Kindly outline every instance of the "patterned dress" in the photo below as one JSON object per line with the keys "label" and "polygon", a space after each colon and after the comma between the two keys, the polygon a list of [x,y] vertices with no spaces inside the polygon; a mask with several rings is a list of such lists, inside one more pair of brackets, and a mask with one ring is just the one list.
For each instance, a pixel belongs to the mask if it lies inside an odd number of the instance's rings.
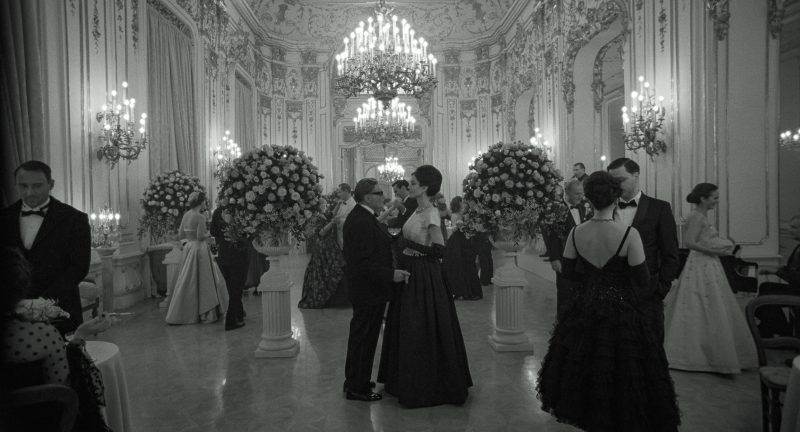
{"label": "patterned dress", "polygon": [[316,215],[308,222],[310,227],[306,234],[306,250],[312,254],[304,276],[302,298],[298,304],[298,308],[324,308],[336,291],[343,276],[344,257],[337,243],[337,236],[335,227],[323,236],[320,231],[327,222],[324,216]]}

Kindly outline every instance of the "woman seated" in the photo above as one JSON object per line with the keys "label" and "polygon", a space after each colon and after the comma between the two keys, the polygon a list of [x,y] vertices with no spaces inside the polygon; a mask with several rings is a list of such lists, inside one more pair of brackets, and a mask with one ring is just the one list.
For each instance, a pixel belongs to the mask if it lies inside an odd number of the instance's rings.
{"label": "woman seated", "polygon": [[[101,407],[105,405],[101,375],[84,348],[86,338],[108,329],[113,322],[104,315],[84,322],[76,330],[69,342],[65,342],[58,330],[48,322],[42,310],[25,310],[19,306],[29,288],[31,273],[30,266],[19,250],[3,246],[0,249],[0,279],[7,282],[0,292],[2,296],[3,336],[3,380],[11,389],[42,384],[59,384],[69,386],[77,393],[79,400],[79,413],[74,425],[73,431],[110,431],[101,412]],[[57,421],[58,413],[36,410],[35,415],[29,416],[16,412],[12,421],[12,430],[46,430]],[[50,306],[48,310],[59,312],[62,317],[67,317],[66,313]]]}

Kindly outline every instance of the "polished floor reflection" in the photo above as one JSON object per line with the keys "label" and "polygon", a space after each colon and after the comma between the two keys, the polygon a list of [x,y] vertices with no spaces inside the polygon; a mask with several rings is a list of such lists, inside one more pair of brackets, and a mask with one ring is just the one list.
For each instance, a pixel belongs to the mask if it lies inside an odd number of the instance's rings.
{"label": "polished floor reflection", "polygon": [[[100,336],[120,346],[127,373],[134,429],[139,432],[220,431],[483,431],[571,431],[576,429],[558,423],[540,409],[534,390],[537,371],[545,351],[555,311],[555,288],[548,275],[528,274],[529,286],[524,295],[524,325],[534,345],[534,354],[495,353],[486,341],[492,330],[492,289],[486,290],[484,300],[456,302],[475,385],[465,406],[444,406],[411,410],[402,408],[390,395],[378,403],[347,401],[341,391],[350,309],[301,310],[295,307],[300,297],[302,277],[307,256],[289,256],[285,265],[296,285],[292,289],[292,324],[301,347],[296,359],[255,359],[253,353],[259,340],[261,314],[259,297],[245,296],[246,327],[225,333],[224,324],[167,326],[157,300],[149,299],[131,309],[136,314]],[[760,405],[757,374],[752,372],[733,377],[710,374],[673,372],[685,431],[751,432],[760,430]],[[547,269],[532,255],[525,258],[535,264],[524,268]]]}

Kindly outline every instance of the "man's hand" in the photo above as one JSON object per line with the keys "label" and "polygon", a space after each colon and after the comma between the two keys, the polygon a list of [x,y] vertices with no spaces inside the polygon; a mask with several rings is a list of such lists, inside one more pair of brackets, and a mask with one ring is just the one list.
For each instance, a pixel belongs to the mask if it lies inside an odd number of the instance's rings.
{"label": "man's hand", "polygon": [[407,282],[410,275],[410,273],[404,270],[395,269],[394,272],[393,278],[393,282],[397,283],[402,282]]}
{"label": "man's hand", "polygon": [[561,273],[562,271],[562,266],[560,260],[552,260],[550,262],[552,269],[558,273]]}

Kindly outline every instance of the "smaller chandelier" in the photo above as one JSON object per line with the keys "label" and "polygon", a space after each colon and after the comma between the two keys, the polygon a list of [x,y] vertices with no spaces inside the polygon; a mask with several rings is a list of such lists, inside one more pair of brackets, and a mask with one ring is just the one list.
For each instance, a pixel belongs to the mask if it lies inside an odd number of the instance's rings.
{"label": "smaller chandelier", "polygon": [[235,159],[241,156],[241,150],[238,144],[234,142],[234,140],[230,138],[230,131],[226,130],[221,144],[212,148],[212,153],[213,157],[216,162],[215,176],[219,177],[219,176],[224,168],[230,167]]}
{"label": "smaller chandelier", "polygon": [[543,135],[538,127],[534,129],[534,135],[530,139],[530,144],[542,150],[548,158],[552,149],[551,145],[548,141],[543,138]]}
{"label": "smaller chandelier", "polygon": [[369,17],[366,26],[363,20],[349,36],[344,38],[344,51],[336,56],[337,66],[336,90],[345,97],[367,94],[382,102],[385,108],[389,107],[393,99],[399,94],[403,94],[419,98],[434,88],[438,82],[435,76],[437,59],[427,51],[428,43],[424,38],[415,39],[415,32],[404,18],[398,23],[398,17],[392,14],[392,9],[386,7],[384,0],[380,0],[375,13],[377,18]]}
{"label": "smaller chandelier", "polygon": [[398,142],[402,140],[412,138],[415,127],[416,120],[411,114],[412,107],[400,102],[398,98],[393,99],[389,107],[385,109],[379,108],[376,99],[370,98],[357,109],[357,115],[353,119],[355,126],[355,134],[358,139],[382,144]]}
{"label": "smaller chandelier", "polygon": [[405,171],[403,167],[398,163],[398,157],[385,157],[385,163],[377,167],[380,178],[388,183],[392,183],[395,181],[400,180],[404,178]]}
{"label": "smaller chandelier", "polygon": [[655,91],[651,88],[650,83],[645,81],[643,76],[639,76],[640,90],[631,92],[632,104],[630,110],[627,106],[622,106],[622,119],[624,126],[623,138],[627,149],[633,151],[643,149],[651,158],[666,151],[666,144],[663,139],[663,124],[665,116],[665,109],[663,105],[664,96],[655,97]]}
{"label": "smaller chandelier", "polygon": [[127,97],[128,82],[122,82],[122,99],[117,101],[117,91],[112,89],[110,100],[101,107],[102,111],[97,113],[96,120],[103,126],[99,138],[103,143],[97,153],[98,160],[105,159],[112,169],[120,159],[125,159],[129,163],[138,158],[141,151],[145,149],[147,144],[146,125],[147,113],[141,113],[138,124],[135,120],[135,99]]}
{"label": "smaller chandelier", "polygon": [[800,127],[794,134],[792,131],[788,130],[780,134],[779,143],[781,147],[789,150],[800,151]]}
{"label": "smaller chandelier", "polygon": [[121,216],[119,213],[114,213],[113,209],[107,204],[100,209],[98,214],[90,213],[91,239],[91,244],[93,248],[104,248],[102,249],[116,248],[119,246],[120,232],[120,227],[119,223]]}

